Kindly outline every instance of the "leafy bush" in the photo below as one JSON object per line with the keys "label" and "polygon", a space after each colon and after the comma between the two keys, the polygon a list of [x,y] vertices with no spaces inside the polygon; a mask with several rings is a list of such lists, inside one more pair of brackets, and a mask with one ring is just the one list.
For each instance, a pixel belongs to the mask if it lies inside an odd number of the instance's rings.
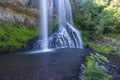
{"label": "leafy bush", "polygon": [[6,24],[0,23],[0,51],[7,51],[5,52],[11,51],[15,51],[22,48],[25,48],[26,44],[28,41],[29,40],[37,35],[37,31],[35,29],[31,29],[25,28],[27,27],[23,25],[19,25],[19,27],[13,26],[9,24]]}
{"label": "leafy bush", "polygon": [[110,75],[109,75],[105,72],[107,72],[107,70],[104,66],[105,63],[108,62],[109,62],[106,57],[102,56],[103,55],[95,54],[96,55],[91,54],[88,58],[87,56],[87,61],[86,66],[87,66],[85,71],[84,69],[85,80],[112,80]]}

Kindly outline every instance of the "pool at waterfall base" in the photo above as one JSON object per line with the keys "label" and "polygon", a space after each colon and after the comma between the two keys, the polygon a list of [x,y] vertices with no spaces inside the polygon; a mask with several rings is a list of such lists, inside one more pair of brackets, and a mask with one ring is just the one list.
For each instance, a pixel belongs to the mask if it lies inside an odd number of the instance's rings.
{"label": "pool at waterfall base", "polygon": [[89,55],[89,51],[80,49],[74,49],[67,48],[63,49],[58,49],[51,52],[44,52],[44,55],[43,52],[39,52],[35,53],[36,52],[31,53],[27,52],[21,52],[10,54],[4,54],[0,56],[0,80],[78,80],[79,78],[80,68],[81,64],[86,60],[84,60],[87,55]]}

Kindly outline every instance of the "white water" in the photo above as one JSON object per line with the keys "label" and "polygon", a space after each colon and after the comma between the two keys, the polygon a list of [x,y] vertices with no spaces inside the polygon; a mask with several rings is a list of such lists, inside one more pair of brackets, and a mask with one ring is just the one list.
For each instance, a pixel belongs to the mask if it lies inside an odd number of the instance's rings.
{"label": "white water", "polygon": [[54,5],[50,5],[50,6],[54,6],[55,7],[51,9],[55,9],[53,10],[51,11],[55,11],[58,16],[58,20],[59,24],[62,23],[67,22],[72,25],[73,25],[72,12],[71,5],[69,0],[51,0],[49,1],[53,1]]}
{"label": "white water", "polygon": [[[51,4],[50,7],[51,7],[50,11],[55,11],[57,15],[58,19],[58,24],[61,25],[59,29],[64,30],[62,31],[58,30],[58,33],[55,33],[58,35],[56,35],[58,39],[56,39],[57,41],[55,41],[55,38],[54,36],[50,37],[49,42],[50,40],[49,45],[54,45],[55,48],[61,47],[59,48],[67,48],[65,47],[72,48],[81,48],[81,49],[83,48],[83,44],[82,41],[81,36],[78,30],[73,27],[73,23],[72,10],[70,2],[70,0],[50,0],[52,4],[53,2],[54,4],[55,5]],[[68,39],[64,40],[61,40],[63,38],[59,38],[59,34],[60,34],[65,37],[66,36],[67,36],[66,38]],[[67,24],[68,27],[69,25],[69,27],[71,31],[67,30],[67,29],[68,28],[64,29],[66,27]],[[66,25],[65,25],[63,27],[64,22]],[[54,41],[53,43],[50,41]],[[67,43],[70,45],[65,44]],[[66,31],[65,32],[65,33],[62,32]],[[74,34],[75,32],[76,36]],[[69,35],[72,34],[72,36]],[[70,38],[72,37],[73,39]],[[58,41],[59,39],[60,41]],[[52,10],[53,9],[55,10]],[[72,33],[69,33],[70,32]]]}
{"label": "white water", "polygon": [[75,29],[72,25],[67,22],[57,25],[53,32],[49,37],[49,47],[52,48],[78,48],[83,49],[82,40],[80,36],[80,35],[79,31]]}
{"label": "white water", "polygon": [[[48,47],[51,48],[81,48],[81,49],[83,48],[81,36],[78,30],[73,27],[73,23],[72,12],[71,5],[69,0],[40,0],[39,3],[40,7],[39,5],[39,14],[40,18],[39,16],[40,22],[40,29],[41,39],[38,40],[34,45],[34,49],[36,49],[37,50],[42,48],[43,51],[48,51]],[[59,29],[61,30],[56,31],[59,33],[53,33],[53,35],[55,34],[56,36],[49,36],[48,38],[48,21],[52,19],[48,19],[51,18],[53,18],[54,15],[56,15],[57,19],[59,25],[61,25]],[[59,38],[59,35],[61,35],[64,37]],[[68,27],[68,28],[66,27],[67,25]],[[58,41],[59,39],[61,41]],[[67,33],[62,33],[65,32]],[[65,26],[64,24],[65,22]],[[57,41],[55,41],[56,39]],[[62,30],[64,31],[61,31]],[[51,45],[53,46],[50,46]]]}
{"label": "white water", "polygon": [[47,8],[48,10],[47,4],[47,0],[40,0],[39,3],[40,1],[39,6],[40,4],[39,9],[39,13],[40,23],[39,27],[40,25],[40,28],[42,40],[41,46],[43,50],[49,49],[48,48],[48,17],[47,10],[48,12]]}
{"label": "white water", "polygon": [[[73,25],[72,12],[71,5],[69,0],[57,0],[59,1],[58,5],[59,3],[58,7],[59,15],[59,23],[63,22],[61,23],[66,22],[67,22],[72,25]],[[64,20],[64,18],[65,18],[65,19]]]}

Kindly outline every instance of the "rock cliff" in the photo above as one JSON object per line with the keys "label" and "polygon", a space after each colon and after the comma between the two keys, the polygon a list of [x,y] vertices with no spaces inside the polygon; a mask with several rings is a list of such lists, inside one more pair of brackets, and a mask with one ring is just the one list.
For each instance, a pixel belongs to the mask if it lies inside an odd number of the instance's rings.
{"label": "rock cliff", "polygon": [[38,11],[37,4],[38,4],[37,0],[3,0],[1,1],[0,2],[0,21],[3,22],[8,22],[14,24],[21,23],[25,23],[23,24],[29,25],[36,26],[36,24],[38,20]]}
{"label": "rock cliff", "polygon": [[[21,23],[32,26],[36,26],[38,22],[38,1],[40,0],[0,0],[0,22],[5,22],[15,24]],[[79,1],[77,0],[70,0],[72,3],[75,2]]]}

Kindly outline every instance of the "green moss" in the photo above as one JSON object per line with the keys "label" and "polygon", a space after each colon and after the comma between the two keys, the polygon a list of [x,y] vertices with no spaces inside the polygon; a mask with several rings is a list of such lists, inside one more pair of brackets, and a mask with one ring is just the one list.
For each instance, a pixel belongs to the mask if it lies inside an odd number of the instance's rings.
{"label": "green moss", "polygon": [[1,29],[0,34],[0,51],[14,51],[18,50],[22,48],[25,48],[26,44],[28,41],[29,40],[32,38],[35,38],[33,37],[37,36],[37,31],[34,29],[29,29],[25,27],[27,26],[22,25],[18,27],[10,25],[11,24],[1,24],[0,22],[0,31]]}

